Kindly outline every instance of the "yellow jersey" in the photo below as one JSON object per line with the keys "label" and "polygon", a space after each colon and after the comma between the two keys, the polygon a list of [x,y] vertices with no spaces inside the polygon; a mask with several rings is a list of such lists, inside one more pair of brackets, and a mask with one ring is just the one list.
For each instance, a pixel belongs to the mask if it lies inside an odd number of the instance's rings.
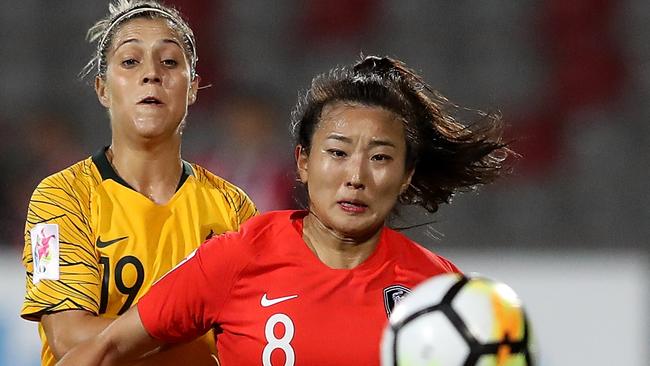
{"label": "yellow jersey", "polygon": [[[26,293],[21,313],[22,318],[38,321],[42,314],[73,309],[85,310],[102,317],[115,318],[132,306],[151,286],[154,282],[174,267],[209,237],[228,231],[236,231],[241,223],[258,212],[246,193],[237,187],[197,165],[183,162],[183,174],[174,196],[164,205],[157,204],[133,189],[117,175],[107,159],[104,149],[95,155],[44,179],[36,188],[29,203],[25,231],[25,246],[22,259],[26,270]],[[214,338],[211,332],[197,340],[165,351],[146,364],[159,365],[195,364],[194,357],[200,354],[205,361],[206,352],[216,353]],[[56,363],[41,325],[38,330],[42,340],[42,365],[52,365]]]}

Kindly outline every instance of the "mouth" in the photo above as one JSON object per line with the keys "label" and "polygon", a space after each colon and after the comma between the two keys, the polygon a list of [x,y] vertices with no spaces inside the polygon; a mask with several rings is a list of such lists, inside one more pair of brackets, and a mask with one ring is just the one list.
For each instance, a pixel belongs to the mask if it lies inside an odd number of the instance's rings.
{"label": "mouth", "polygon": [[157,98],[152,96],[148,96],[140,100],[137,104],[142,105],[151,105],[155,106],[164,104],[161,100]]}
{"label": "mouth", "polygon": [[337,201],[337,203],[342,210],[349,213],[361,213],[365,212],[368,208],[368,204],[367,206],[364,202],[357,200],[339,200],[341,201]]}

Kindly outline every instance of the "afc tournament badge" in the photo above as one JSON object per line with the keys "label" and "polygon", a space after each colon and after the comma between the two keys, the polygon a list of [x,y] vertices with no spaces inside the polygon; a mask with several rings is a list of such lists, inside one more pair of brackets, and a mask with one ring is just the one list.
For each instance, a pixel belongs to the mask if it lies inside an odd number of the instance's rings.
{"label": "afc tournament badge", "polygon": [[35,284],[44,279],[49,280],[59,280],[59,228],[57,224],[51,224],[39,223],[30,230],[31,246],[33,265],[33,276],[32,281]]}
{"label": "afc tournament badge", "polygon": [[394,308],[405,296],[411,292],[410,288],[400,285],[392,285],[383,289],[384,304],[387,316],[389,316]]}

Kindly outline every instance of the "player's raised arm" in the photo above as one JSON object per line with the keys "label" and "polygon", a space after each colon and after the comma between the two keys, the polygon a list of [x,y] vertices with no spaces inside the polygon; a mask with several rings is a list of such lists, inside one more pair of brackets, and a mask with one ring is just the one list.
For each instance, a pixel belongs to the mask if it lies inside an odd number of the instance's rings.
{"label": "player's raised arm", "polygon": [[140,319],[137,307],[133,307],[98,335],[80,343],[68,353],[57,365],[62,366],[88,366],[95,365],[99,366],[120,365],[140,359],[144,355],[150,354],[157,351],[162,345],[161,341],[156,340],[147,333]]}

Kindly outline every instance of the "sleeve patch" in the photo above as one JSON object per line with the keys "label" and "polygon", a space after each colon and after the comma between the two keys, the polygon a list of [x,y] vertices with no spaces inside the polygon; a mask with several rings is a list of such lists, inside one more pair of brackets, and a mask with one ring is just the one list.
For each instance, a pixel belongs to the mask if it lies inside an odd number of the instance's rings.
{"label": "sleeve patch", "polygon": [[54,280],[59,280],[59,228],[57,224],[41,224],[36,225],[30,230],[32,254],[34,266],[33,269],[33,283],[37,284],[41,279]]}

